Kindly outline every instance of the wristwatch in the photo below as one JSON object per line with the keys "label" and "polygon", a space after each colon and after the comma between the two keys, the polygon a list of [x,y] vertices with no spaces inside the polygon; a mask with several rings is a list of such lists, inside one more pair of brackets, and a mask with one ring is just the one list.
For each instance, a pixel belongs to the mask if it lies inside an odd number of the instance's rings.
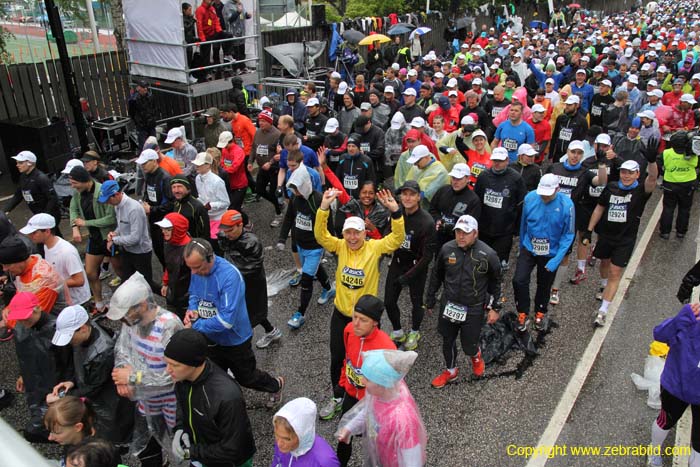
{"label": "wristwatch", "polygon": [[135,372],[132,372],[129,376],[128,378],[129,384],[134,385],[136,384],[137,380],[137,376]]}

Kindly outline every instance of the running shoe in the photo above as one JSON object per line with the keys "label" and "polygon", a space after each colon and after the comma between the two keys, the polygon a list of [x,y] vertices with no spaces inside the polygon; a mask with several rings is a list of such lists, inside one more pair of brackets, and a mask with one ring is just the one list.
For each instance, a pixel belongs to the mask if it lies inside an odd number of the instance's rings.
{"label": "running shoe", "polygon": [[292,277],[289,281],[289,285],[293,287],[295,287],[299,285],[301,280],[302,273],[299,271],[295,271]]}
{"label": "running shoe", "polygon": [[287,323],[290,328],[297,330],[299,329],[304,325],[305,321],[305,317],[298,311],[296,311],[288,321]]}
{"label": "running shoe", "polygon": [[223,58],[224,61],[227,62],[233,62],[236,60],[230,55],[224,55]]}
{"label": "running shoe", "polygon": [[585,271],[582,270],[577,268],[575,273],[573,277],[570,279],[570,283],[576,285],[577,285],[586,280],[587,277]]}
{"label": "running shoe", "polygon": [[270,227],[274,228],[280,226],[282,222],[283,218],[283,214],[277,214],[273,219],[270,224]]}
{"label": "running shoe", "polygon": [[100,268],[100,271],[99,280],[104,280],[111,276],[111,272],[110,272],[109,268],[105,269],[104,268]]}
{"label": "running shoe", "polygon": [[256,347],[261,349],[266,348],[272,343],[281,339],[283,333],[279,329],[275,327],[272,331],[264,334],[256,343]]}
{"label": "running shoe", "polygon": [[431,385],[435,388],[439,389],[456,380],[459,372],[457,367],[453,375],[449,370],[445,370],[439,375],[432,380]]}
{"label": "running shoe", "polygon": [[413,330],[409,332],[404,345],[406,350],[411,351],[417,349],[419,340],[421,339],[421,335],[419,331],[413,331]]}
{"label": "running shoe", "polygon": [[109,284],[110,287],[117,287],[122,283],[121,278],[117,277],[116,277],[110,281]]}
{"label": "running shoe", "polygon": [[323,405],[319,411],[319,418],[323,420],[328,420],[332,419],[335,415],[341,411],[342,407],[342,398],[337,398],[333,397],[324,405]]}
{"label": "running shoe", "polygon": [[395,344],[400,344],[405,342],[407,337],[402,329],[398,329],[400,330],[393,330],[390,337]]}
{"label": "running shoe", "polygon": [[663,465],[663,460],[661,456],[659,455],[649,455],[648,458],[647,463],[647,467],[662,467]]}
{"label": "running shoe", "polygon": [[519,313],[518,314],[518,318],[516,326],[516,331],[520,332],[524,332],[527,331],[528,321],[527,317],[527,313],[521,312]]}
{"label": "running shoe", "polygon": [[670,237],[669,233],[660,233],[659,236],[661,239],[668,240]]}
{"label": "running shoe", "polygon": [[603,297],[604,288],[602,287],[600,287],[598,292],[595,295],[595,299],[599,301],[602,301]]}
{"label": "running shoe", "polygon": [[676,234],[676,238],[681,239],[683,239],[685,237],[685,233],[683,233],[677,232]]}
{"label": "running shoe", "polygon": [[327,303],[335,297],[336,291],[335,287],[332,283],[330,289],[323,289],[317,301],[318,305],[323,305]]}
{"label": "running shoe", "polygon": [[594,322],[594,326],[597,327],[603,327],[605,324],[606,318],[606,314],[597,311],[596,316]]}
{"label": "running shoe", "polygon": [[552,305],[558,305],[560,302],[560,297],[559,290],[557,289],[552,289],[549,303]]}
{"label": "running shoe", "polygon": [[471,357],[472,367],[473,372],[474,376],[479,377],[483,376],[485,368],[485,364],[482,357],[480,349],[476,356]]}
{"label": "running shoe", "polygon": [[14,337],[14,333],[13,329],[6,327],[2,327],[4,328],[0,328],[0,342],[5,342],[10,341]]}
{"label": "running shoe", "polygon": [[280,403],[282,399],[282,392],[285,385],[285,380],[282,376],[276,378],[279,384],[279,388],[277,392],[271,394],[266,404],[266,408],[271,409],[277,407]]}
{"label": "running shoe", "polygon": [[534,322],[534,326],[537,331],[543,331],[545,328],[546,317],[545,313],[537,311]]}

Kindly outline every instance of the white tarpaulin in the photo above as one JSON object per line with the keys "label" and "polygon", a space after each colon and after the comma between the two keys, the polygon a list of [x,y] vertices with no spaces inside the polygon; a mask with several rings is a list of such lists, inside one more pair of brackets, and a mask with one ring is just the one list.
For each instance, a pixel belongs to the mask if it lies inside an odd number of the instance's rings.
{"label": "white tarpaulin", "polygon": [[296,12],[292,11],[293,12],[288,12],[283,16],[274,22],[271,26],[278,27],[301,27],[310,26],[311,22],[302,17]]}
{"label": "white tarpaulin", "polygon": [[[182,45],[185,41],[180,0],[161,0],[155,1],[133,0],[122,0],[125,19],[128,50],[131,62],[130,73],[135,75],[187,83],[187,76],[184,71],[187,67],[185,55]],[[153,65],[172,67],[183,71],[170,70],[159,68]],[[158,43],[150,43],[134,42],[134,40],[143,40],[152,41]]]}

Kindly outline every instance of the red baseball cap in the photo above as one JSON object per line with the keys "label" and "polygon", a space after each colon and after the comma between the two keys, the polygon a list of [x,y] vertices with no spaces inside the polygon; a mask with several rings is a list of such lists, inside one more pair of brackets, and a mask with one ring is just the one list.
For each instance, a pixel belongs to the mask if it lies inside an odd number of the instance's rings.
{"label": "red baseball cap", "polygon": [[454,66],[456,67],[452,67],[452,73],[461,74],[461,68]]}
{"label": "red baseball cap", "polygon": [[35,294],[28,292],[17,292],[8,305],[9,310],[8,319],[13,320],[23,320],[30,317],[35,307],[39,306],[39,301]]}

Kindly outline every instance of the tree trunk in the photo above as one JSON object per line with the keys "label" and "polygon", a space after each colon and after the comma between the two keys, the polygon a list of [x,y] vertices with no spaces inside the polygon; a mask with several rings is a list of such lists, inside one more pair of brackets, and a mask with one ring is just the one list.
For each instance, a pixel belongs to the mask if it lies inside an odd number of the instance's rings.
{"label": "tree trunk", "polygon": [[123,14],[122,0],[112,0],[109,2],[114,30],[114,34],[116,42],[117,51],[122,52],[126,50],[126,43],[125,38],[126,34],[125,29],[125,24]]}

